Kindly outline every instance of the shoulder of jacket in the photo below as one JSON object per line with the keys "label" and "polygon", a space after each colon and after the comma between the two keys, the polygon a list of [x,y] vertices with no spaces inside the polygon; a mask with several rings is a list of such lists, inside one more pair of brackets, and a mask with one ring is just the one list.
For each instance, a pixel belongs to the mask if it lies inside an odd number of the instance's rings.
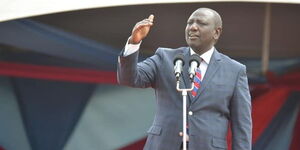
{"label": "shoulder of jacket", "polygon": [[245,65],[230,57],[224,54],[219,52],[220,55],[223,61],[227,63],[233,67],[241,69],[243,68],[247,68],[246,67]]}

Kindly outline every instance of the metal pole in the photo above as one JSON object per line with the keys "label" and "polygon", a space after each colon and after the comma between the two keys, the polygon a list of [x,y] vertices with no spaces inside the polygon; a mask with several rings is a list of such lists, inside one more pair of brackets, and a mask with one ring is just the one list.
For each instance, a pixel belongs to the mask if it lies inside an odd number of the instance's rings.
{"label": "metal pole", "polygon": [[187,116],[186,109],[186,101],[187,91],[185,90],[182,91],[183,101],[183,150],[186,150],[187,146],[187,129],[186,127],[187,123],[187,119],[186,114]]}
{"label": "metal pole", "polygon": [[192,82],[191,88],[187,89],[180,89],[179,86],[180,82],[178,81],[177,81],[177,85],[176,87],[177,91],[178,91],[182,92],[183,100],[183,150],[187,150],[187,126],[186,128],[187,122],[187,115],[186,117],[187,113],[185,112],[187,112],[186,107],[187,106],[186,103],[187,92],[190,91],[192,91],[194,87],[194,83]]}
{"label": "metal pole", "polygon": [[265,9],[265,13],[264,28],[263,37],[262,54],[262,72],[264,75],[268,71],[269,63],[270,44],[270,34],[271,18],[271,4],[269,3],[267,3]]}

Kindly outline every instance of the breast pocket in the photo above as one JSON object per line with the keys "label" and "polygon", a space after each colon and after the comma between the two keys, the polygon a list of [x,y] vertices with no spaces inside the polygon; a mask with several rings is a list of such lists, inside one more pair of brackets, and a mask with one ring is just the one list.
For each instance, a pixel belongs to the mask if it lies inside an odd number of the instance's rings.
{"label": "breast pocket", "polygon": [[227,110],[229,105],[229,103],[233,95],[233,93],[234,87],[231,85],[226,85],[222,83],[212,83],[208,85],[206,90],[203,93],[203,95],[205,99],[205,103],[211,107],[221,111]]}
{"label": "breast pocket", "polygon": [[229,84],[219,83],[215,83],[213,82],[209,84],[208,87],[207,92],[212,93],[216,94],[215,95],[215,96],[220,97],[231,97],[233,93],[234,87],[233,85]]}

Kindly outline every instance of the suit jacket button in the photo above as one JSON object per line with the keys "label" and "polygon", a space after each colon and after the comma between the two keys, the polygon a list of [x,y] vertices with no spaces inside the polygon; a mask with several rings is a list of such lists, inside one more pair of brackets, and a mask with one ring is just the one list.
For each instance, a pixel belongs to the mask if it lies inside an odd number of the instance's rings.
{"label": "suit jacket button", "polygon": [[179,132],[179,136],[183,136],[183,132]]}
{"label": "suit jacket button", "polygon": [[190,111],[187,113],[191,116],[194,114],[192,113],[194,112]]}

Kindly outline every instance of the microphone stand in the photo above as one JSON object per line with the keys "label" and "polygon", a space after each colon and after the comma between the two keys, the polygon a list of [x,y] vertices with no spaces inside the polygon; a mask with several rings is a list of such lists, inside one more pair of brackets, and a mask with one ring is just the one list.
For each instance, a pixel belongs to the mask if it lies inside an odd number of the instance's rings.
{"label": "microphone stand", "polygon": [[177,79],[176,86],[177,91],[182,92],[183,100],[183,150],[187,150],[187,127],[186,129],[187,122],[187,118],[186,101],[187,93],[188,91],[192,91],[194,87],[194,83],[192,82],[191,88],[187,89],[180,89],[179,85],[180,83],[179,79],[178,81]]}

